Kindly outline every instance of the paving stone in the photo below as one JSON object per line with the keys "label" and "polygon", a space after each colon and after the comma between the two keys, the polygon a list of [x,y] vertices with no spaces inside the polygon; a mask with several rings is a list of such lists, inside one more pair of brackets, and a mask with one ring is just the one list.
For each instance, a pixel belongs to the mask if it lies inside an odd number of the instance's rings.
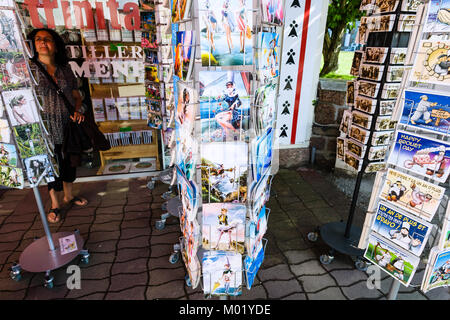
{"label": "paving stone", "polygon": [[102,231],[115,231],[120,230],[120,222],[116,221],[114,221],[110,222],[101,224],[95,224],[90,228],[91,232]]}
{"label": "paving stone", "polygon": [[285,264],[281,264],[283,265],[279,265],[265,269],[259,271],[258,274],[261,280],[261,281],[272,280],[288,280],[293,278],[294,276],[290,271],[288,266]]}
{"label": "paving stone", "polygon": [[352,300],[359,299],[377,299],[382,298],[383,294],[375,288],[370,290],[367,286],[367,282],[363,281],[355,284],[348,287],[341,287],[343,292],[348,298]]}
{"label": "paving stone", "polygon": [[316,259],[317,261],[317,256],[312,250],[308,249],[304,250],[289,250],[284,252],[284,255],[287,257],[289,264],[298,264],[305,261],[310,260]]}
{"label": "paving stone", "polygon": [[185,297],[186,295],[183,288],[184,288],[185,284],[184,280],[178,280],[156,286],[152,286],[147,288],[146,295],[147,299],[151,300],[158,299],[179,299]]}
{"label": "paving stone", "polygon": [[85,280],[81,282],[81,289],[78,289],[70,290],[66,297],[66,298],[71,299],[76,298],[82,296],[91,295],[95,293],[104,293],[107,291],[109,284],[109,279],[104,279],[106,280]]}
{"label": "paving stone", "polygon": [[309,300],[347,300],[338,287],[331,287],[331,288],[327,288],[319,292],[313,293],[308,293],[307,296]]}
{"label": "paving stone", "polygon": [[41,282],[41,284],[37,286],[29,288],[26,298],[26,300],[47,300],[60,298],[64,297],[69,290],[67,289],[66,285],[58,286],[55,285],[51,290],[48,289],[43,286],[43,282]]}
{"label": "paving stone", "polygon": [[304,202],[305,207],[309,209],[327,208],[328,208],[329,210],[330,206],[324,199],[315,199],[317,200],[313,200]]}
{"label": "paving stone", "polygon": [[123,233],[121,237],[121,231],[117,230],[112,232],[110,231],[96,231],[92,232],[92,230],[89,234],[89,239],[84,240],[89,242],[89,244],[96,244],[103,241],[112,240],[117,240],[119,237],[124,240]]}
{"label": "paving stone", "polygon": [[339,286],[349,286],[357,282],[362,281],[366,281],[368,277],[365,273],[358,270],[353,270],[347,269],[349,270],[335,270],[331,272],[332,276],[337,280]]}
{"label": "paving stone", "polygon": [[104,253],[100,252],[94,252],[89,248],[90,257],[89,258],[89,265],[87,266],[91,266],[104,263],[108,264],[112,264],[115,258],[115,253],[113,252],[108,252]]}
{"label": "paving stone", "polygon": [[305,291],[305,292],[310,293],[314,293],[324,289],[324,288],[337,286],[336,285],[336,283],[332,277],[328,274],[325,274],[321,275],[305,275],[298,277],[298,280],[300,280]]}
{"label": "paving stone", "polygon": [[296,279],[292,279],[294,280],[284,281],[267,281],[263,283],[264,288],[265,287],[268,294],[268,299],[278,299],[282,297],[290,295],[290,294],[302,292],[300,285]]}
{"label": "paving stone", "polygon": [[236,300],[256,300],[267,299],[267,295],[264,288],[261,283],[259,286],[254,284],[249,291],[248,289],[247,291],[246,286],[243,290],[243,291],[242,295],[236,298]]}
{"label": "paving stone", "polygon": [[148,217],[144,217],[141,219],[127,220],[122,222],[122,228],[138,228],[149,227],[149,221]]}
{"label": "paving stone", "polygon": [[123,229],[122,227],[121,234],[121,238],[124,239],[128,239],[132,237],[141,236],[148,236],[151,234],[151,230],[147,227],[142,227],[144,228],[133,228]]}
{"label": "paving stone", "polygon": [[86,265],[85,265],[81,267],[80,265],[81,277],[81,281],[88,280],[92,280],[107,279],[110,275],[110,270],[112,266],[112,263],[94,263]]}
{"label": "paving stone", "polygon": [[121,239],[118,243],[118,249],[120,250],[124,248],[145,248],[149,249],[150,248],[149,243],[149,237],[147,236],[139,236],[129,239],[123,240]]}
{"label": "paving stone", "polygon": [[326,273],[326,272],[322,267],[320,263],[316,260],[312,260],[314,261],[307,261],[297,265],[292,265],[290,266],[292,271],[297,277],[305,275],[322,275]]}
{"label": "paving stone", "polygon": [[147,258],[150,254],[150,252],[148,248],[125,248],[123,249],[118,251],[116,259],[116,262],[124,262],[139,258]]}
{"label": "paving stone", "polygon": [[89,294],[85,296],[78,297],[77,300],[95,300],[93,301],[103,300],[103,298],[105,294],[103,293],[95,293],[93,294]]}
{"label": "paving stone", "polygon": [[119,292],[110,292],[106,295],[105,300],[144,300],[145,290],[146,292],[146,287],[144,286],[137,286],[139,287],[134,287],[129,289],[123,290]]}
{"label": "paving stone", "polygon": [[141,274],[119,274],[111,276],[111,285],[109,290],[113,292],[121,291],[126,289],[130,289],[135,286],[143,286],[141,291],[143,295],[145,291],[145,285],[147,284],[148,276],[146,272]]}
{"label": "paving stone", "polygon": [[153,271],[153,270],[161,268],[167,269],[174,268],[179,268],[182,263],[181,260],[175,264],[170,263],[169,261],[170,253],[166,253],[168,254],[155,258],[153,257],[149,259],[148,266],[149,270]]}
{"label": "paving stone", "polygon": [[123,217],[122,215],[112,214],[97,214],[95,218],[94,223],[98,225],[112,222],[121,222]]}
{"label": "paving stone", "polygon": [[[24,290],[14,291],[15,292],[0,291],[0,300],[23,300],[25,296],[26,292],[25,288]],[[8,280],[11,281],[13,280]]]}
{"label": "paving stone", "polygon": [[184,282],[184,278],[186,274],[183,266],[178,267],[180,268],[174,268],[169,270],[163,269],[158,269],[151,271],[150,276],[150,285],[152,286],[159,285],[157,286],[176,280],[180,280],[181,278]]}
{"label": "paving stone", "polygon": [[124,205],[122,204],[110,204],[106,205],[103,205],[98,207],[96,211],[96,215],[109,214],[123,214],[124,210]]}
{"label": "paving stone", "polygon": [[424,295],[417,291],[416,292],[408,293],[399,293],[397,296],[397,300],[427,300],[427,298],[423,296]]}
{"label": "paving stone", "polygon": [[292,294],[286,297],[282,298],[282,300],[307,300],[306,294],[302,293],[296,293]]}
{"label": "paving stone", "polygon": [[302,250],[307,249],[311,246],[305,242],[301,237],[301,236],[297,234],[293,239],[288,240],[284,240],[284,241],[277,238],[277,244],[280,250],[284,252],[286,251],[293,250]]}
{"label": "paving stone", "polygon": [[142,274],[146,273],[148,269],[147,264],[147,258],[141,258],[128,262],[117,262],[113,264],[111,270],[111,274],[114,275],[122,273],[138,273],[142,275]]}

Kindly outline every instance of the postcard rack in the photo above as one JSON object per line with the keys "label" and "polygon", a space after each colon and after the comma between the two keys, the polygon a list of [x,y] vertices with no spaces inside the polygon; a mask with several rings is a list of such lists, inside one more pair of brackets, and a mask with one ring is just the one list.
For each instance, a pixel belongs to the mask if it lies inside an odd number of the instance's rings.
{"label": "postcard rack", "polygon": [[[182,235],[170,259],[173,264],[181,254],[187,271],[186,284],[195,288],[200,284],[206,297],[218,297],[224,299],[241,294],[246,273],[253,274],[252,282],[262,262],[267,241],[263,239],[270,210],[264,206],[268,200],[274,171],[271,166],[278,89],[279,59],[281,52],[278,35],[282,29],[284,1],[275,1],[275,10],[268,19],[267,1],[225,1],[218,6],[214,1],[180,1],[174,0],[170,3],[172,10],[172,39],[174,66],[173,72],[175,139],[176,146],[174,168],[178,194],[181,200],[173,200],[173,205],[166,202],[165,209],[179,216]],[[265,47],[258,43],[262,36],[262,32],[266,32]],[[272,82],[271,90],[266,92],[263,87]],[[280,18],[275,22],[267,22],[276,16]],[[258,203],[254,202],[256,194],[260,195]],[[256,101],[257,91],[262,99]],[[182,204],[175,210],[176,202]],[[253,113],[257,106],[258,114]]]}
{"label": "postcard rack", "polygon": [[[26,28],[21,18],[17,15],[18,9],[15,3],[11,1],[11,5],[0,8],[3,18],[3,26],[8,23],[8,34],[3,34],[8,40],[8,44],[3,43],[0,47],[2,57],[6,62],[1,67],[2,76],[0,80],[0,121],[1,125],[0,138],[1,160],[0,170],[1,174],[0,185],[16,189],[31,188],[34,194],[45,235],[27,246],[20,255],[18,262],[14,262],[10,268],[10,275],[13,280],[18,281],[22,279],[22,270],[33,273],[45,273],[44,280],[44,287],[53,288],[53,279],[51,271],[69,263],[81,254],[82,262],[88,262],[89,252],[83,248],[84,242],[78,231],[51,233],[38,185],[44,180],[48,183],[53,182],[60,172],[54,158],[54,145],[49,141],[48,132],[43,121],[41,113],[43,109],[35,91],[38,82],[30,67],[29,60],[33,58],[32,49],[34,44],[24,38],[23,32]],[[60,242],[65,239],[73,246],[71,250],[67,250]],[[24,178],[28,178],[28,184]]]}
{"label": "postcard rack", "polygon": [[[417,287],[425,293],[432,289],[448,286],[448,282],[440,271],[450,257],[449,226],[449,200],[446,191],[449,169],[448,165],[449,149],[449,124],[443,119],[449,110],[449,102],[448,89],[450,85],[449,77],[439,75],[439,53],[445,51],[447,57],[450,46],[448,29],[443,29],[439,21],[439,10],[445,9],[443,2],[437,1],[418,6],[405,63],[408,67],[404,75],[392,119],[397,122],[395,134],[387,159],[387,168],[377,173],[370,201],[358,247],[365,251],[364,258],[394,278],[387,299],[396,299],[401,285]],[[410,284],[423,262],[425,266],[425,272],[420,284]],[[402,236],[390,229],[395,225],[401,230]],[[387,221],[384,226],[379,221]]]}
{"label": "postcard rack", "polygon": [[[332,262],[336,252],[350,256],[355,258],[355,265],[358,269],[365,270],[367,266],[362,256],[364,251],[356,246],[361,234],[361,229],[353,224],[359,192],[364,173],[375,172],[385,166],[384,162],[370,160],[368,156],[373,156],[379,145],[387,146],[392,136],[395,123],[391,119],[392,110],[387,115],[382,107],[388,100],[384,89],[394,84],[398,86],[405,69],[398,61],[390,61],[394,50],[407,47],[410,36],[411,18],[415,10],[405,6],[401,1],[397,1],[388,9],[382,12],[373,1],[361,3],[361,10],[366,10],[368,15],[362,18],[358,34],[359,44],[363,45],[364,50],[355,52],[351,73],[357,77],[357,81],[352,83],[353,92],[347,92],[347,103],[353,106],[351,111],[345,111],[341,125],[341,134],[346,138],[338,138],[337,163],[342,160],[348,168],[358,171],[348,217],[346,222],[334,222],[326,224],[320,227],[320,235],[330,248],[329,253],[321,255],[320,260],[324,265]],[[377,88],[372,93],[362,92],[365,96],[361,96],[361,90],[355,88],[362,87],[362,83],[369,83]],[[347,141],[355,142],[350,150],[345,151]],[[370,55],[371,51],[380,50],[379,55]],[[383,148],[380,155],[387,154],[387,147]],[[390,110],[394,109],[392,101]],[[398,75],[393,71],[397,69]],[[355,149],[355,145],[360,147]]]}

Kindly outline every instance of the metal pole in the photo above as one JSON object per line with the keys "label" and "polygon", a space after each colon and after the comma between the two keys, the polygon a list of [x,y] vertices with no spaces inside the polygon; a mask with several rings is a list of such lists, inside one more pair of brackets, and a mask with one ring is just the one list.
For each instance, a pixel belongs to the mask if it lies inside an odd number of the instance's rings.
{"label": "metal pole", "polygon": [[43,224],[49,246],[50,251],[55,251],[55,248],[50,230],[47,222],[47,218],[45,212],[44,207],[42,203],[42,199],[39,190],[37,186],[33,186],[32,188],[35,196],[36,201],[40,215],[42,223]]}
{"label": "metal pole", "polygon": [[396,300],[400,287],[400,282],[393,279],[392,282],[390,290],[388,294],[387,300]]}

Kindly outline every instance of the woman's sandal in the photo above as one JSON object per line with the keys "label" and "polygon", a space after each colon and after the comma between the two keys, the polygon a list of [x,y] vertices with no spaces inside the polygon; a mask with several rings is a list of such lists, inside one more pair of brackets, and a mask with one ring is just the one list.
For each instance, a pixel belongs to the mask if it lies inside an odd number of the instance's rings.
{"label": "woman's sandal", "polygon": [[[80,206],[78,207],[83,207],[87,205],[88,204],[88,200],[87,199],[83,199],[76,196],[75,196],[68,202],[71,206],[73,205]],[[85,204],[78,204],[75,202],[78,202],[83,203],[85,200]]]}
{"label": "woman's sandal", "polygon": [[[48,215],[47,213],[47,218],[48,222],[53,223],[57,223],[59,222],[61,217],[60,214],[60,209],[58,208],[52,208],[54,209],[50,209]],[[52,215],[53,217],[53,218],[51,217]]]}

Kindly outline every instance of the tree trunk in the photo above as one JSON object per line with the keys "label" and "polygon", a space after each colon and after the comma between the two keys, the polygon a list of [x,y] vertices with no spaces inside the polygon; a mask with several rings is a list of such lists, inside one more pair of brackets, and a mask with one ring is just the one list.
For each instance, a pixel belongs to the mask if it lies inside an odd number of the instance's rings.
{"label": "tree trunk", "polygon": [[323,51],[324,64],[320,73],[320,78],[338,69],[338,62],[341,45],[343,36],[344,36],[346,24],[337,26],[332,32],[332,34],[330,38],[328,31],[325,35]]}

